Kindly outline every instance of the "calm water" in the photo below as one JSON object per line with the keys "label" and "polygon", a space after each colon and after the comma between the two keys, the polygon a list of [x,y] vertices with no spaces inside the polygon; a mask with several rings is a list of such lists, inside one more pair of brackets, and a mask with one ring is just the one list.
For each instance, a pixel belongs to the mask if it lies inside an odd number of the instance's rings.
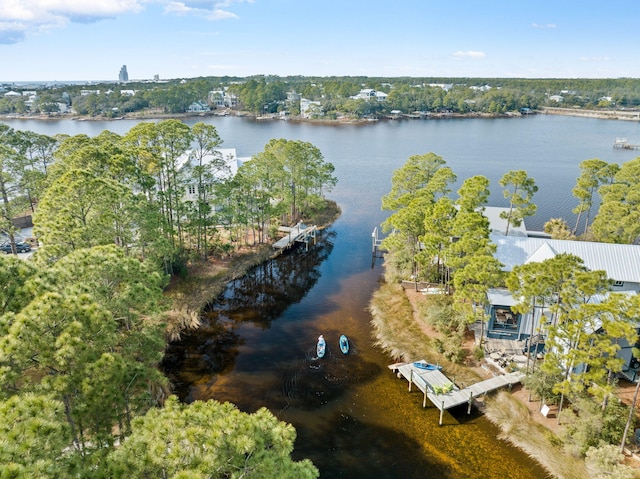
{"label": "calm water", "polygon": [[[241,157],[260,152],[271,138],[298,139],[314,143],[335,166],[339,184],[330,196],[339,202],[344,215],[324,234],[319,247],[307,253],[298,252],[257,268],[245,279],[234,282],[204,315],[205,328],[170,351],[171,372],[177,374],[176,389],[186,401],[210,397],[235,403],[248,412],[265,405],[281,419],[292,423],[298,431],[295,458],[310,457],[320,469],[322,478],[460,478],[547,477],[543,470],[519,451],[496,439],[497,429],[480,416],[461,410],[445,414],[443,427],[438,427],[438,410],[432,406],[423,409],[421,393],[408,394],[406,381],[399,380],[385,368],[392,360],[372,345],[367,305],[381,273],[380,265],[371,266],[370,233],[386,216],[380,209],[380,197],[389,191],[391,174],[411,155],[434,152],[444,158],[461,180],[480,173],[492,181],[491,205],[505,205],[497,180],[509,169],[526,169],[540,187],[535,197],[539,213],[527,222],[529,229],[539,229],[549,217],[564,217],[572,224],[575,218],[570,211],[576,203],[570,194],[582,160],[594,158],[620,163],[636,157],[640,152],[612,150],[614,137],[627,137],[632,143],[640,143],[640,124],[566,117],[540,116],[523,119],[417,121],[385,122],[360,126],[326,126],[280,122],[258,122],[230,117],[205,120],[216,126],[227,147],[235,147]],[[9,121],[10,126],[52,135],[58,133],[95,135],[106,129],[123,134],[136,123],[124,120],[111,122],[61,122]],[[313,360],[315,341],[320,333],[328,340],[328,353],[323,361]],[[350,355],[344,356],[338,351],[338,336],[347,333],[354,345]]]}

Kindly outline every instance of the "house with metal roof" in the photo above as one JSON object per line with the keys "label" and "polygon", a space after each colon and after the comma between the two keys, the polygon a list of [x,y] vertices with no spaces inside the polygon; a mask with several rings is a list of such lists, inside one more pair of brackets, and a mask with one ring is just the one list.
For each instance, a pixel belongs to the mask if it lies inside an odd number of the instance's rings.
{"label": "house with metal roof", "polygon": [[[571,254],[581,258],[586,268],[592,271],[600,270],[605,271],[607,276],[611,281],[611,291],[633,295],[640,291],[640,246],[636,245],[588,242],[521,236],[506,236],[494,233],[490,235],[490,240],[498,247],[495,256],[504,266],[503,270],[507,272],[512,271],[515,266],[548,260],[560,254]],[[541,307],[533,308],[533,312],[522,314],[514,312],[511,308],[519,303],[519,299],[513,297],[507,289],[491,289],[488,293],[489,304],[487,311],[489,318],[487,326],[487,337],[530,342],[537,348],[543,338],[539,333],[540,325],[551,322],[551,313],[548,308]],[[619,355],[625,359],[625,370],[632,367],[632,345],[622,343]],[[592,297],[589,302],[602,302],[603,297]]]}

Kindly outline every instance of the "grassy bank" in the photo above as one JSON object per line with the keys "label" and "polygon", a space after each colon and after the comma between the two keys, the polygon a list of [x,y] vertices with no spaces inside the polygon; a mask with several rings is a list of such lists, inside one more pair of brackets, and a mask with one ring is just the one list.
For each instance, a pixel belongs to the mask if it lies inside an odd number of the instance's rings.
{"label": "grassy bank", "polygon": [[234,254],[227,258],[217,258],[189,264],[187,268],[187,274],[183,277],[177,276],[173,278],[165,293],[171,302],[171,307],[167,314],[168,318],[167,333],[169,340],[176,340],[185,329],[194,329],[198,327],[200,314],[207,303],[222,293],[229,282],[243,276],[249,269],[274,257],[274,251],[271,245],[262,244]]}
{"label": "grassy bank", "polygon": [[[480,377],[473,369],[447,360],[437,349],[434,340],[429,335],[404,291],[399,284],[384,283],[374,294],[369,306],[372,317],[371,322],[376,343],[380,347],[395,360],[402,361],[411,361],[422,359],[442,365],[450,376],[455,378],[457,384],[463,386],[477,381]],[[430,301],[427,296],[424,301]]]}
{"label": "grassy bank", "polygon": [[532,420],[529,410],[509,393],[502,391],[486,401],[485,410],[486,417],[500,428],[502,432],[501,437],[522,450],[538,462],[554,477],[564,479],[583,479],[589,476],[583,460],[575,458],[562,450],[556,445],[553,433],[548,430],[541,425]]}
{"label": "grassy bank", "polygon": [[[480,377],[476,371],[474,359],[468,356],[466,365],[450,363],[435,348],[435,343],[418,312],[420,308],[416,308],[400,285],[383,283],[374,294],[369,307],[372,317],[371,323],[373,327],[376,343],[395,360],[408,361],[423,359],[443,365],[447,375],[455,378],[455,383],[461,386],[477,381]],[[583,460],[572,457],[562,450],[554,433],[535,421],[526,406],[508,392],[503,391],[484,400],[484,408],[487,418],[499,427],[502,432],[501,437],[516,446],[541,464],[554,477],[562,479],[582,479],[589,477]],[[428,303],[431,299],[428,295],[419,300]]]}
{"label": "grassy bank", "polygon": [[[206,304],[223,292],[228,283],[243,276],[253,267],[263,263],[277,255],[271,244],[258,244],[254,246],[246,246],[223,258],[219,257],[212,257],[205,261],[193,261],[187,267],[187,274],[183,276],[174,276],[165,294],[170,301],[172,305],[167,313],[168,322],[167,333],[169,340],[176,340],[184,330],[198,328],[200,314]],[[340,215],[341,211],[338,205],[333,201],[327,200],[325,209],[320,210],[303,221],[309,224],[315,224],[322,229],[333,223]]]}

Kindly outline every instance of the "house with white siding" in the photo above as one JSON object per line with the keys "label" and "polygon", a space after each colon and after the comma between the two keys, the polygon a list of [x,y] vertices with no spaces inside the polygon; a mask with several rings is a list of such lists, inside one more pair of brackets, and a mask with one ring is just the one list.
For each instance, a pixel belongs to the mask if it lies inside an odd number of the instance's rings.
{"label": "house with white siding", "polygon": [[362,99],[366,101],[376,100],[377,101],[382,102],[386,100],[388,95],[386,93],[374,90],[375,89],[363,89],[356,95],[351,97],[351,99]]}
{"label": "house with white siding", "polygon": [[[220,182],[228,180],[234,177],[237,173],[240,166],[251,159],[250,157],[238,157],[235,148],[217,148],[210,154],[206,155],[203,159],[203,164],[209,164],[220,159],[222,164],[221,167],[212,172],[216,182]],[[193,150],[189,150],[179,157],[177,161],[178,166],[181,176],[185,179],[186,183],[185,191],[183,197],[183,201],[196,201],[198,198],[198,186],[195,180],[192,179],[192,170],[198,163]],[[205,185],[209,189],[212,185]]]}

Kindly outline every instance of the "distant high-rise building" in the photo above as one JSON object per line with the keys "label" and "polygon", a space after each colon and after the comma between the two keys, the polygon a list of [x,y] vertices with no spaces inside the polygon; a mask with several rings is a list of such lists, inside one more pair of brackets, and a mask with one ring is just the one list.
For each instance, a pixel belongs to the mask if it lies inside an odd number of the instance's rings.
{"label": "distant high-rise building", "polygon": [[128,82],[129,80],[127,69],[126,65],[123,65],[119,73],[119,81],[124,82]]}

